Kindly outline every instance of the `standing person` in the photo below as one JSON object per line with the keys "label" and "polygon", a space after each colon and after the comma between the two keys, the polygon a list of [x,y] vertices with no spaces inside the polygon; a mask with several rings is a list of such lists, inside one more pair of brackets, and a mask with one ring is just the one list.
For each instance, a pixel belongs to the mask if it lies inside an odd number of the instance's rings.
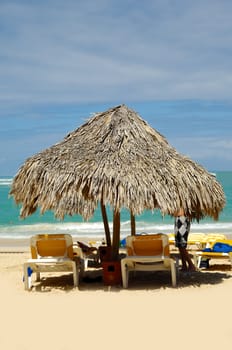
{"label": "standing person", "polygon": [[180,254],[180,255],[182,262],[182,271],[195,271],[196,269],[188,253],[187,248],[186,250],[187,246],[188,237],[190,229],[190,222],[189,218],[185,216],[184,210],[182,208],[176,213],[174,227],[175,239],[175,243],[176,247],[178,247]]}

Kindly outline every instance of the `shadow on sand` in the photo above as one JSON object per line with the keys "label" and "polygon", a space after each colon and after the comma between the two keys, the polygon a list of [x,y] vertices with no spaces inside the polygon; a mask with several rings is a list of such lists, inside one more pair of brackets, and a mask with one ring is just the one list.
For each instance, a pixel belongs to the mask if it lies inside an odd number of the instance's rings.
{"label": "shadow on sand", "polygon": [[[193,273],[179,272],[177,280],[177,287],[182,289],[190,286],[193,287],[200,287],[204,285],[217,285],[228,279],[232,278],[232,274],[231,267],[226,265],[214,265],[208,269],[197,271]],[[144,272],[137,271],[135,274],[131,273],[129,280],[129,290],[147,290],[168,289],[172,288],[170,273],[166,271]],[[74,292],[73,285],[73,279],[71,274],[65,274],[63,275],[51,276],[45,275],[40,282],[33,283],[32,291],[47,292],[58,290],[66,292]],[[91,269],[86,272],[79,284],[77,291],[112,291],[119,292],[123,290],[122,285],[108,286],[103,284],[102,269],[100,268],[98,269]]]}

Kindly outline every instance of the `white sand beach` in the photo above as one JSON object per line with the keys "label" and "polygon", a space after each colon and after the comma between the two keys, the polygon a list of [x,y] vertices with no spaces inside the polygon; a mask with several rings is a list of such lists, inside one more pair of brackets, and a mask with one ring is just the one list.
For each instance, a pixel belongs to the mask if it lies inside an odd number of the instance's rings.
{"label": "white sand beach", "polygon": [[99,277],[100,271],[81,282],[78,289],[72,289],[72,276],[52,279],[42,288],[34,288],[29,292],[24,290],[22,265],[30,255],[28,247],[21,243],[17,247],[6,243],[1,245],[0,260],[0,273],[1,297],[0,301],[1,319],[1,327],[0,348],[6,350],[29,350],[46,349],[67,350],[80,347],[84,349],[122,349],[126,348],[135,349],[154,349],[158,346],[162,349],[216,349],[225,347],[230,348],[232,343],[232,326],[231,322],[232,306],[231,300],[232,282],[232,274],[230,265],[228,261],[220,261],[220,264],[212,264],[210,270],[204,270],[191,275],[180,275],[178,287],[173,289],[167,275],[138,276],[129,283],[129,287],[126,291],[119,286],[104,286]]}

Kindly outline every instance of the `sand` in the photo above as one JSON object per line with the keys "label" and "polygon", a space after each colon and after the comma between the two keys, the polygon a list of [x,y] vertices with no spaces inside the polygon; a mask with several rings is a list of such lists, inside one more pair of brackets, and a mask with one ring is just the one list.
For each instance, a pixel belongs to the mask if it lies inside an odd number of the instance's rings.
{"label": "sand", "polygon": [[54,349],[59,350],[79,348],[88,349],[158,349],[221,349],[224,345],[230,350],[232,342],[232,324],[231,320],[232,310],[232,274],[230,264],[226,261],[221,261],[216,264],[212,264],[210,270],[203,270],[191,275],[180,274],[178,288],[172,288],[169,276],[161,273],[148,275],[142,274],[131,279],[127,290],[123,290],[120,286],[104,286],[100,278],[101,271],[89,271],[87,276],[80,284],[79,289],[73,289],[71,276],[65,276],[61,278],[50,278],[39,287],[34,288],[29,292],[24,290],[22,265],[30,255],[28,249],[22,242],[18,245],[2,244],[0,251],[0,277],[1,296],[0,300],[1,320],[0,350]]}

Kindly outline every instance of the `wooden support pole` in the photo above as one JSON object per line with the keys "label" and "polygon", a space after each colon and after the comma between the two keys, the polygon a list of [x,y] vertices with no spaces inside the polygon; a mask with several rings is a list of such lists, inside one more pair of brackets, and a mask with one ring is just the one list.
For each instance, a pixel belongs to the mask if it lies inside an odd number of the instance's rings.
{"label": "wooden support pole", "polygon": [[120,237],[120,212],[115,210],[114,209],[113,226],[113,235],[112,252],[112,259],[113,261],[118,260],[119,253]]}
{"label": "wooden support pole", "polygon": [[106,242],[108,247],[109,246],[110,248],[111,244],[111,240],[110,231],[109,227],[107,214],[105,206],[103,203],[102,199],[101,201],[101,209],[103,221],[105,232]]}
{"label": "wooden support pole", "polygon": [[132,214],[132,212],[130,212],[131,222],[131,234],[133,237],[136,233],[136,226],[135,219],[135,215]]}

